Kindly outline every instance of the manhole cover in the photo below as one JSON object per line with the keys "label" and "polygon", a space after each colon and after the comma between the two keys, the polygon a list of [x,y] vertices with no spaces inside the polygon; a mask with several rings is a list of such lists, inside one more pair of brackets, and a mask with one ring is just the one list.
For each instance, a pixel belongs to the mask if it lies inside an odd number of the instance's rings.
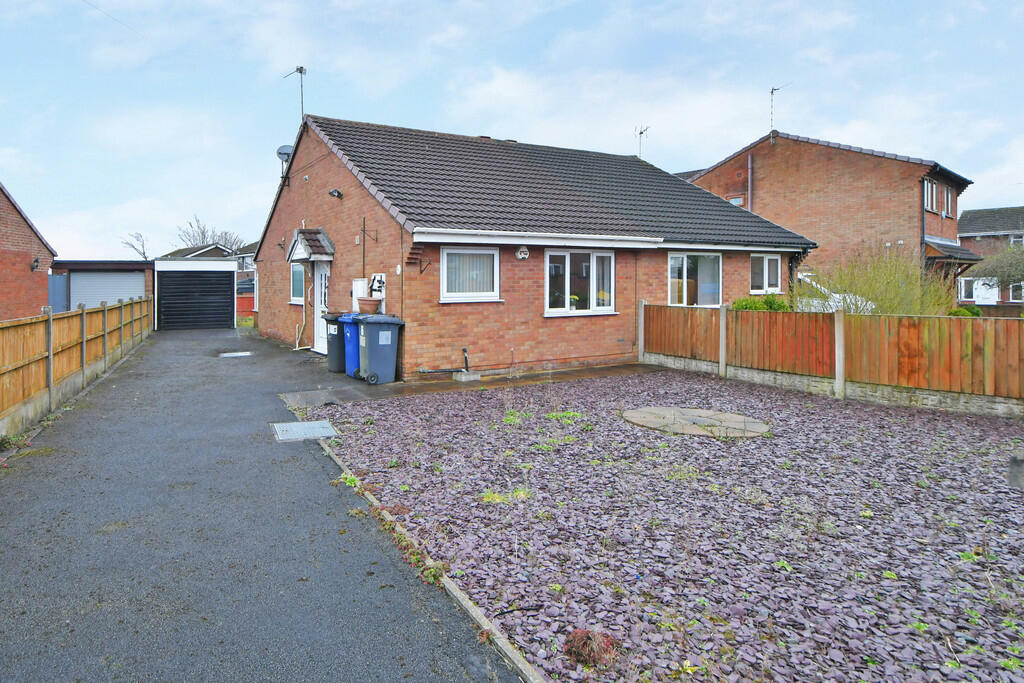
{"label": "manhole cover", "polygon": [[235,352],[224,352],[219,354],[219,357],[225,358],[244,357],[251,356],[253,352],[247,351],[237,351]]}
{"label": "manhole cover", "polygon": [[293,441],[337,436],[337,433],[329,421],[326,420],[284,423],[272,423],[277,441]]}
{"label": "manhole cover", "polygon": [[743,415],[703,409],[668,407],[657,406],[623,411],[622,418],[633,424],[675,434],[699,435],[720,438],[753,437],[763,435],[769,431],[769,426],[765,423]]}

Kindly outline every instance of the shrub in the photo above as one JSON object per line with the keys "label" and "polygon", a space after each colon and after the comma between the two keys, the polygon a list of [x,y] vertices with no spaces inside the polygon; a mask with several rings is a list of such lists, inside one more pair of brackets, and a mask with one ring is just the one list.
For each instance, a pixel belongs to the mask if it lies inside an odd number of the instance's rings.
{"label": "shrub", "polygon": [[770,294],[764,297],[764,303],[769,311],[784,312],[790,311],[789,305],[784,298],[776,294]]}
{"label": "shrub", "polygon": [[770,311],[784,312],[791,310],[788,304],[784,298],[776,294],[771,294],[764,296],[750,296],[737,299],[732,305],[732,309],[737,310]]}
{"label": "shrub", "polygon": [[768,310],[768,306],[764,301],[762,297],[754,296],[750,296],[737,299],[732,305],[733,310],[743,310],[764,311]]}
{"label": "shrub", "polygon": [[981,317],[983,314],[982,309],[978,305],[974,304],[967,304],[960,307],[969,312],[971,316],[977,317]]}
{"label": "shrub", "polygon": [[565,652],[573,661],[586,667],[597,667],[603,665],[609,665],[614,661],[616,654],[617,642],[611,635],[587,629],[575,629],[567,638],[565,644]]}
{"label": "shrub", "polygon": [[841,262],[816,270],[813,282],[833,294],[830,298],[806,283],[792,288],[795,299],[817,299],[819,306],[807,310],[831,311],[840,306],[844,307],[847,313],[893,315],[945,315],[954,304],[954,283],[940,272],[930,270],[922,273],[920,260],[911,249],[872,248],[852,253]]}
{"label": "shrub", "polygon": [[948,315],[958,317],[974,317],[971,311],[968,310],[964,307],[958,307],[949,311]]}

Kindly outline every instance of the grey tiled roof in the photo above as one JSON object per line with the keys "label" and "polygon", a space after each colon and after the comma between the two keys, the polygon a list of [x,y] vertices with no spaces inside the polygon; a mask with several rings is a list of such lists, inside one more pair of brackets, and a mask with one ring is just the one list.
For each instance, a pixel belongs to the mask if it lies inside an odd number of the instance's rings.
{"label": "grey tiled roof", "polygon": [[336,251],[333,243],[322,228],[304,228],[298,230],[297,238],[306,245],[308,252],[312,255],[333,255]]}
{"label": "grey tiled roof", "polygon": [[958,234],[1017,232],[1024,232],[1024,206],[1016,207],[995,208],[989,209],[967,210],[962,213],[958,221]]}
{"label": "grey tiled roof", "polygon": [[813,242],[732,204],[636,157],[551,147],[308,116],[305,121],[341,156],[350,161],[387,208],[392,206],[417,227],[662,238],[667,241],[748,246],[814,248]]}
{"label": "grey tiled roof", "polygon": [[980,262],[982,258],[970,250],[962,246],[948,243],[943,241],[933,240],[926,237],[925,241],[929,245],[933,247],[946,257],[954,260],[966,262]]}
{"label": "grey tiled roof", "polygon": [[703,173],[704,169],[703,168],[689,171],[679,172],[675,173],[674,175],[688,181]]}
{"label": "grey tiled roof", "polygon": [[[164,254],[161,258],[180,258],[185,257],[202,252],[213,247],[222,252],[221,256],[225,256],[229,253],[219,245],[211,243],[199,246],[193,246],[180,248]],[[216,257],[216,255],[206,253],[205,257]]]}

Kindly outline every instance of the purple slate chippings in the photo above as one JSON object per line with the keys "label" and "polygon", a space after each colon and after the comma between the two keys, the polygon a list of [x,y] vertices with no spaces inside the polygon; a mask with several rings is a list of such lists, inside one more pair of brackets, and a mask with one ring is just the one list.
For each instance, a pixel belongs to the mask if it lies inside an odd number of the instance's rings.
{"label": "purple slate chippings", "polygon": [[[653,374],[403,397],[319,408],[308,419],[331,419],[340,434],[334,449],[350,467],[368,472],[361,480],[378,485],[381,504],[409,506],[400,521],[427,544],[431,556],[448,562],[454,579],[488,615],[519,608],[494,619],[536,667],[560,680],[692,677],[714,680],[796,679],[1022,680],[1024,670],[1024,493],[1006,486],[1006,459],[1024,437],[1021,421],[846,402],[695,374],[667,371]],[[627,424],[620,411],[652,404],[737,412],[769,424],[770,435],[751,440],[720,440],[699,436],[673,436]],[[565,637],[576,627],[611,633],[621,646],[611,670],[586,673],[564,654]]]}

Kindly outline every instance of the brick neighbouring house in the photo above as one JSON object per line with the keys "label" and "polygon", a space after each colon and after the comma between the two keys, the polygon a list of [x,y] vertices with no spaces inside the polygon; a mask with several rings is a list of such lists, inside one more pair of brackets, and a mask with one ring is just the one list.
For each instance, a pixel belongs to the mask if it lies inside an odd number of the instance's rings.
{"label": "brick neighbouring house", "polygon": [[819,246],[802,265],[809,269],[830,265],[859,248],[903,248],[919,256],[923,248],[926,264],[956,275],[982,259],[958,243],[956,204],[959,196],[972,181],[932,161],[773,131],[707,169],[682,173],[681,177],[771,221],[814,240]]}
{"label": "brick neighbouring house", "polygon": [[[962,244],[969,244],[972,250],[983,257],[993,256],[1012,247],[1024,249],[1024,206],[963,211],[959,220],[959,237]],[[963,303],[975,303],[982,307],[986,314],[1019,317],[1024,310],[1024,282],[1000,289],[991,285],[989,280],[982,278],[961,277],[958,296]]]}
{"label": "brick neighbouring house", "polygon": [[0,320],[37,316],[48,303],[48,270],[56,254],[1,182],[0,185]]}
{"label": "brick neighbouring house", "polygon": [[633,156],[623,156],[305,116],[257,250],[257,324],[260,334],[320,350],[327,332],[319,312],[350,310],[366,279],[383,281],[383,309],[405,320],[399,354],[400,377],[415,380],[420,371],[462,366],[462,348],[467,347],[472,369],[487,372],[510,367],[536,369],[637,360],[637,303],[719,306],[751,293],[751,261],[768,271],[756,292],[785,291],[792,271],[814,243],[685,182]]}

